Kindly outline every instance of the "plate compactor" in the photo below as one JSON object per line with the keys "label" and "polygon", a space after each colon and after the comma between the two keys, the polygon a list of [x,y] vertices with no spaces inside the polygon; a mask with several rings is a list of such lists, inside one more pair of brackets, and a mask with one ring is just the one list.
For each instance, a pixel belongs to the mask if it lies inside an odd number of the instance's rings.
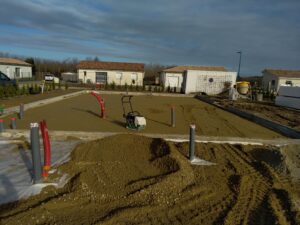
{"label": "plate compactor", "polygon": [[[131,100],[133,96],[131,95],[123,95],[121,99],[123,110],[123,116],[126,120],[126,128],[134,130],[140,130],[145,128],[146,126],[146,119],[137,111],[133,111]],[[128,109],[129,107],[129,110],[125,110]]]}

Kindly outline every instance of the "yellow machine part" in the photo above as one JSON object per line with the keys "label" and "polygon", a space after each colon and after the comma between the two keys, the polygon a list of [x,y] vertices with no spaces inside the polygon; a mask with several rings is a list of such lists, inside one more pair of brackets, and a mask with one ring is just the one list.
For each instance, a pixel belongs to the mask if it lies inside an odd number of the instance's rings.
{"label": "yellow machine part", "polygon": [[247,94],[249,90],[250,84],[250,82],[244,81],[240,81],[242,82],[237,82],[237,91],[241,94]]}

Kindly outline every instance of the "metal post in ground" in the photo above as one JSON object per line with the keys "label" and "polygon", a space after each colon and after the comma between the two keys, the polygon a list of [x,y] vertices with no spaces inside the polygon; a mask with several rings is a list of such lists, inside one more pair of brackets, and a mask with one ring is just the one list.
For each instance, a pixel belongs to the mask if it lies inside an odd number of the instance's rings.
{"label": "metal post in ground", "polygon": [[42,183],[42,169],[40,151],[39,132],[39,124],[37,123],[31,123],[30,126],[30,130],[31,150],[32,155],[33,169],[33,180],[35,184],[38,183]]}
{"label": "metal post in ground", "polygon": [[4,120],[2,119],[0,119],[0,133],[4,132]]}
{"label": "metal post in ground", "polygon": [[175,127],[175,121],[176,117],[175,112],[175,108],[173,105],[171,108],[171,126],[174,127]]}
{"label": "metal post in ground", "polygon": [[16,129],[16,118],[12,117],[14,118],[11,118],[11,129]]}
{"label": "metal post in ground", "polygon": [[195,127],[197,127],[193,124],[191,125],[190,126],[190,133],[189,148],[189,160],[192,161],[195,157]]}
{"label": "metal post in ground", "polygon": [[24,104],[20,104],[19,113],[19,119],[23,119],[24,115]]}

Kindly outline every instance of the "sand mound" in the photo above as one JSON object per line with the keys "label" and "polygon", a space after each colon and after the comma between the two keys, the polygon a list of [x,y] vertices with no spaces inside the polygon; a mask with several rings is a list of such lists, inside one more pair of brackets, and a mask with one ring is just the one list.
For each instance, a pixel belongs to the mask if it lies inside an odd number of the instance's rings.
{"label": "sand mound", "polygon": [[[197,155],[206,160],[217,163],[217,165],[205,167],[199,166],[191,166],[187,159],[188,144],[171,144],[159,139],[154,139],[131,135],[119,135],[99,140],[81,144],[73,151],[71,160],[60,167],[58,172],[54,177],[67,172],[71,178],[67,185],[61,189],[47,188],[39,195],[24,201],[1,207],[0,219],[3,224],[137,224],[296,224],[299,220],[299,216],[293,207],[292,198],[298,188],[280,172],[282,161],[281,156],[274,153],[275,149],[256,147],[208,144],[197,144]],[[273,157],[271,163],[266,160],[271,156]]]}

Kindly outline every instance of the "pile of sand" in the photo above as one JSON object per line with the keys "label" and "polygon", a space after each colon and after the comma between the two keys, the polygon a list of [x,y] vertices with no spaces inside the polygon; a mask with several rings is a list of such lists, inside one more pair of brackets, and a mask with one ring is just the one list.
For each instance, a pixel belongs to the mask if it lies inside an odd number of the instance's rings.
{"label": "pile of sand", "polygon": [[[118,135],[99,140],[81,144],[73,151],[71,161],[59,167],[58,172],[49,179],[53,179],[67,172],[71,178],[67,185],[63,188],[58,190],[48,187],[39,195],[17,203],[2,206],[0,215],[0,219],[3,224],[277,224],[296,224],[299,220],[299,215],[294,211],[291,197],[297,193],[297,186],[289,181],[281,172],[282,157],[276,158],[279,162],[274,166],[267,161],[256,160],[266,156],[260,152],[264,150],[260,147],[248,147],[227,145],[197,144],[197,155],[206,160],[217,163],[217,165],[204,167],[191,165],[187,159],[188,144],[171,144],[159,139],[155,139],[131,135]],[[272,152],[277,149],[266,149]]]}

